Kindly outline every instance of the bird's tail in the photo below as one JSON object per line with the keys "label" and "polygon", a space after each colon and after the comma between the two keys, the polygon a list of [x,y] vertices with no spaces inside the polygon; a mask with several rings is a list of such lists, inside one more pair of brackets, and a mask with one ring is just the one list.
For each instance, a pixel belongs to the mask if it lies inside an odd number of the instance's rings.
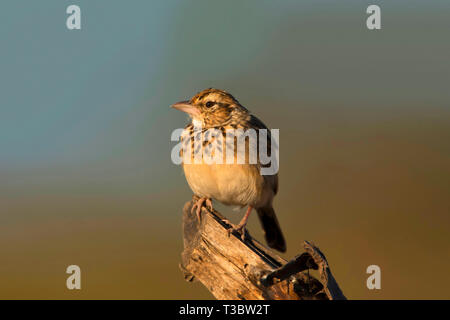
{"label": "bird's tail", "polygon": [[269,246],[270,247],[282,252],[286,252],[286,244],[275,213],[273,208],[271,207],[260,208],[256,209],[262,226],[265,232],[265,238]]}

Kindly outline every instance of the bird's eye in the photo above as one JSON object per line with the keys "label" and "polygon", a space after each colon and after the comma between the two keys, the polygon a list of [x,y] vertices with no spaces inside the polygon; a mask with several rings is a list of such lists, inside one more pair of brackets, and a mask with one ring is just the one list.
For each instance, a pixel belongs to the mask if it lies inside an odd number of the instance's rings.
{"label": "bird's eye", "polygon": [[205,106],[209,108],[213,106],[214,106],[215,103],[213,101],[210,101],[206,102]]}

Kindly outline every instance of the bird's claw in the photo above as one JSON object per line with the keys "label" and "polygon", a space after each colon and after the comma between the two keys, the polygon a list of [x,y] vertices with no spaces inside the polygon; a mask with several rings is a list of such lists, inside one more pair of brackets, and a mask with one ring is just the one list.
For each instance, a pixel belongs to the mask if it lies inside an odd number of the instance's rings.
{"label": "bird's claw", "polygon": [[203,197],[194,197],[193,200],[194,202],[191,208],[191,213],[193,214],[195,210],[198,220],[199,221],[201,221],[201,214],[202,206],[203,206],[205,202],[207,207],[211,212],[213,209],[211,199]]}
{"label": "bird's claw", "polygon": [[232,227],[228,229],[227,228],[228,237],[234,232],[236,232],[240,234],[240,237],[242,241],[245,241],[247,237],[247,231],[245,227],[245,225],[240,225],[236,226],[232,225],[227,219],[228,222],[226,222],[232,226]]}
{"label": "bird's claw", "polygon": [[208,209],[212,212],[214,210],[213,207],[212,202],[210,198],[206,198],[205,202]]}
{"label": "bird's claw", "polygon": [[232,224],[228,219],[224,218],[220,220],[222,221],[222,222],[228,225],[233,226]]}

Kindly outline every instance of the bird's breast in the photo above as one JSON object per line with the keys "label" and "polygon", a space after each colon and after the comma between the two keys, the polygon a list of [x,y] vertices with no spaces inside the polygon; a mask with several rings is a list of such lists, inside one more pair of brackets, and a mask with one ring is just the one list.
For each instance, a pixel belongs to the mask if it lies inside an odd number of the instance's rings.
{"label": "bird's breast", "polygon": [[184,164],[183,167],[187,181],[194,193],[201,196],[215,199],[227,205],[233,205],[242,206],[251,205],[256,206],[262,199],[264,192],[264,178],[259,174],[258,167],[251,165],[227,164],[206,164]]}
{"label": "bird's breast", "polygon": [[[258,207],[270,202],[273,196],[273,190],[265,181],[264,177],[260,173],[260,167],[255,156],[251,162],[250,149],[256,152],[257,140],[244,139],[244,148],[238,147],[239,138],[228,140],[222,129],[215,132],[199,132],[194,130],[193,126],[188,126],[183,134],[182,141],[183,148],[182,152],[183,160],[183,167],[187,181],[193,192],[200,196],[215,199],[227,205],[245,206],[250,205]],[[198,142],[198,137],[207,140]],[[228,155],[232,158],[230,163]]]}

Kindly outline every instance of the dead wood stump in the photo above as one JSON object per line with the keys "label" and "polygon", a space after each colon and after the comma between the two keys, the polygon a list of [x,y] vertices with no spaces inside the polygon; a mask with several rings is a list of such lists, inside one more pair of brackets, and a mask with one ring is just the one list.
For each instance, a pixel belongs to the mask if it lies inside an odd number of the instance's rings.
{"label": "dead wood stump", "polygon": [[[183,227],[184,249],[180,266],[187,281],[199,280],[217,299],[248,300],[290,300],[313,299],[325,300],[346,299],[339,287],[331,272],[327,261],[323,253],[310,242],[304,241],[305,252],[288,261],[280,257],[273,251],[269,249],[254,239],[248,233],[245,242],[241,239],[239,234],[235,233],[228,236],[227,230],[232,227],[224,222],[220,213],[216,211],[212,212],[203,207],[201,221],[199,222],[196,215],[191,213],[192,202],[187,202],[183,209]],[[308,269],[318,270],[320,275],[320,281],[309,275]]]}

